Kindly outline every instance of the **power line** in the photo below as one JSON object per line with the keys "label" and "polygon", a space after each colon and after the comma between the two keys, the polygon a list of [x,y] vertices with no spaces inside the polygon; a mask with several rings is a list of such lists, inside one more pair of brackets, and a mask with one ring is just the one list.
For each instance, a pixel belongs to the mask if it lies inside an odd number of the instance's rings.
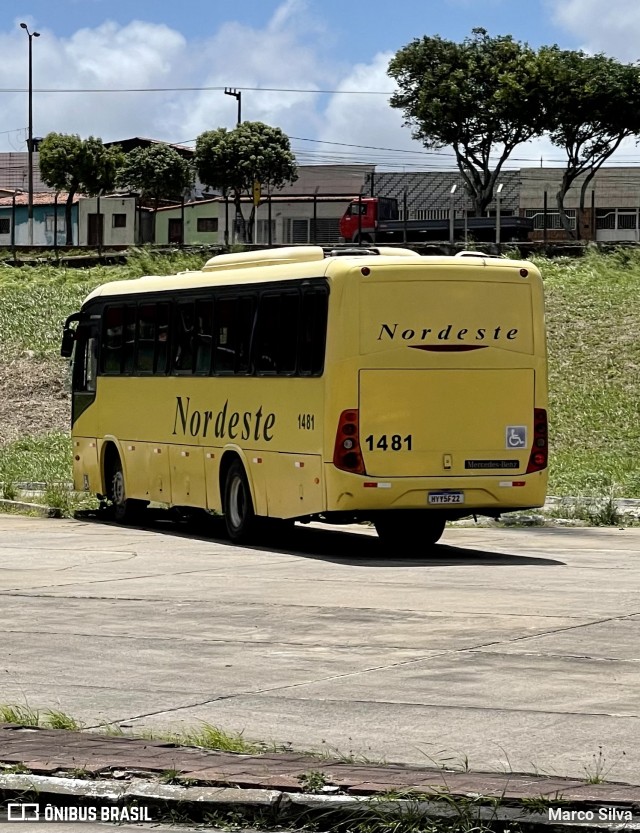
{"label": "power line", "polygon": [[[137,88],[33,88],[33,93],[133,93],[156,92],[189,92],[224,91],[225,86],[189,86],[185,87],[159,87]],[[344,90],[330,90],[303,88],[282,88],[238,86],[234,88],[242,91],[296,93],[334,95],[381,95],[388,96],[392,95],[394,91]],[[25,93],[28,89],[22,88],[0,88],[0,93]]]}

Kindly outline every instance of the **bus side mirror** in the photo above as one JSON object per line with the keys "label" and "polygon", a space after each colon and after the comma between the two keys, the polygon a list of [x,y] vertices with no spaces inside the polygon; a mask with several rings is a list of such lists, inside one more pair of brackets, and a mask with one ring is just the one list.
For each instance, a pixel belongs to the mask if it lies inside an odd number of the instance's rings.
{"label": "bus side mirror", "polygon": [[75,341],[75,331],[69,328],[64,328],[60,353],[62,357],[69,358],[72,354]]}

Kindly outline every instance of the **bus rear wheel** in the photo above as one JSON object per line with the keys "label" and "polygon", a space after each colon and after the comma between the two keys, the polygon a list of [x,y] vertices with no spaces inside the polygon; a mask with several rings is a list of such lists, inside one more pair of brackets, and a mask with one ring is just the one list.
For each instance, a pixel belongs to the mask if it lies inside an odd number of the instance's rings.
{"label": "bus rear wheel", "polygon": [[257,520],[253,506],[250,489],[244,468],[241,462],[236,459],[231,464],[226,475],[224,487],[224,515],[227,533],[231,541],[235,543],[241,543],[250,540],[256,532]]}
{"label": "bus rear wheel", "polygon": [[127,498],[124,474],[120,460],[118,459],[113,467],[109,487],[109,498],[112,504],[113,518],[117,523],[126,524],[139,521],[143,510],[147,506],[144,501]]}
{"label": "bus rear wheel", "polygon": [[391,510],[378,516],[374,521],[374,525],[381,541],[386,544],[395,544],[410,547],[410,555],[420,555],[423,547],[430,547],[437,543],[443,534],[446,522],[446,518],[439,513],[416,510],[412,511]]}

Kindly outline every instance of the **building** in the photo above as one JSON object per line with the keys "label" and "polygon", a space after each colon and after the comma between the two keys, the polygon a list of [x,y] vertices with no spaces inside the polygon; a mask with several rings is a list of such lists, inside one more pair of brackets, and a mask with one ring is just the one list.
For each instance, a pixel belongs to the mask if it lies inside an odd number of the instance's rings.
{"label": "building", "polygon": [[[579,177],[566,195],[564,204],[572,230],[580,223],[580,239],[602,241],[640,241],[640,167],[634,166],[616,167],[607,165],[598,171],[586,188],[583,214],[579,217],[580,193],[585,176]],[[556,196],[561,184],[563,169],[559,168],[525,168],[520,171],[521,181],[519,195],[520,212],[534,221],[533,239],[563,240],[568,237],[561,225]]]}
{"label": "building", "polygon": [[182,205],[162,207],[157,210],[155,224],[155,240],[157,244],[185,244],[189,245],[198,244],[202,245],[217,244],[221,242],[219,216],[220,210],[224,211],[224,201],[218,198],[185,203],[183,207]]}
{"label": "building", "polygon": [[[252,216],[253,202],[248,196],[242,202],[245,222],[251,222],[257,244],[333,243],[339,240],[338,222],[349,202],[359,195],[393,197],[398,201],[400,219],[445,219],[452,209],[458,218],[473,210],[459,171],[392,172],[376,170],[375,165],[300,165],[297,181],[271,193],[262,187],[256,213]],[[87,245],[124,246],[144,243],[221,245],[241,239],[233,202],[198,185],[183,206],[179,204],[159,208],[154,226],[151,209],[142,207],[133,195],[112,195],[101,198],[99,212],[97,199],[81,199],[74,207],[74,244]],[[564,199],[570,227],[579,229],[581,239],[601,241],[640,241],[640,167],[601,167],[586,188],[584,211],[578,216],[582,177],[577,180]],[[555,201],[562,177],[562,166],[503,170],[497,179],[501,195],[490,205],[488,214],[518,215],[530,218],[534,224],[533,239],[555,241],[567,239]],[[28,176],[28,153],[0,153],[0,194],[9,192],[0,202],[0,245],[27,245],[22,228]],[[67,239],[63,219],[59,219],[54,233],[54,194],[41,180],[38,166],[39,154],[34,152],[34,218],[37,224],[34,245],[51,245],[55,233],[59,244]],[[136,137],[115,142],[126,150],[155,145],[157,140]],[[172,144],[186,158],[193,158],[193,148]],[[57,217],[62,218],[63,195],[59,196]],[[16,217],[12,219],[12,196],[16,192]]]}
{"label": "building", "polygon": [[[67,194],[38,193],[33,196],[33,245],[38,246],[65,246],[67,235],[65,209]],[[27,193],[17,192],[10,196],[0,196],[0,246],[29,246],[28,199]],[[78,209],[79,197],[75,195],[72,207],[72,229],[74,245],[78,245]]]}
{"label": "building", "polygon": [[153,211],[140,205],[137,196],[128,194],[115,194],[102,197],[81,197],[79,204],[79,245],[93,247],[101,246],[122,247],[154,242],[153,231]]}
{"label": "building", "polygon": [[[28,191],[28,160],[29,156],[27,152],[17,152],[13,153],[3,152],[0,156],[0,189],[8,189],[12,191]],[[39,152],[33,152],[33,187],[34,193],[53,193],[53,189],[49,188],[41,179],[39,165]]]}

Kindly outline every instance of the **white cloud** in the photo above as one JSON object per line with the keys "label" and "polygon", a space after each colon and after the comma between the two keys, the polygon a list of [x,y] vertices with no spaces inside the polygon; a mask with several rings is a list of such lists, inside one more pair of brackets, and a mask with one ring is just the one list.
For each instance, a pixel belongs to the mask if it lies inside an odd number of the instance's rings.
{"label": "white cloud", "polygon": [[638,57],[638,42],[640,38],[640,4],[635,0],[615,0],[611,3],[604,0],[547,0],[553,20],[558,25],[563,27],[581,41],[585,51],[595,53],[602,52],[625,61],[635,61]]}
{"label": "white cloud", "polygon": [[[138,135],[176,142],[192,140],[203,131],[236,124],[237,102],[224,94],[224,87],[242,87],[242,115],[244,120],[259,120],[282,128],[289,136],[320,140],[328,144],[293,141],[302,162],[367,162],[397,170],[420,170],[455,166],[451,150],[433,153],[411,138],[411,130],[403,125],[402,113],[389,107],[389,98],[396,86],[386,71],[392,52],[375,54],[370,61],[354,65],[333,53],[336,34],[316,17],[310,0],[283,0],[263,28],[227,22],[214,31],[203,32],[199,40],[189,40],[168,26],[138,20],[123,26],[112,21],[78,31],[68,38],[60,38],[46,28],[33,44],[34,88],[74,88],[216,87],[220,89],[148,93],[34,93],[34,134],[39,137],[53,130],[112,140]],[[546,0],[557,22],[584,37],[586,47],[613,50],[614,43],[626,44],[635,40],[628,33],[640,27],[640,9],[635,0],[616,0],[615,15],[599,0]],[[25,89],[27,82],[27,39],[15,20],[10,32],[0,32],[0,53],[4,57],[1,87]],[[26,150],[27,94],[0,93],[3,116],[0,132],[22,127],[20,132],[0,133],[0,150]],[[541,154],[546,164],[563,156],[544,139],[515,150],[509,167],[538,163]],[[268,91],[264,88],[358,91],[362,94]],[[342,147],[329,142],[365,147]],[[364,94],[385,90],[385,95]]]}
{"label": "white cloud", "polygon": [[[186,50],[186,43],[180,34],[163,25],[135,22],[123,27],[107,22],[95,29],[78,30],[70,39],[61,39],[44,29],[39,39],[33,42],[33,89],[73,89],[163,86],[175,83],[173,67],[180,64]],[[162,122],[163,101],[168,100],[165,94],[128,93],[119,95],[112,93],[33,93],[34,136],[40,136],[52,131],[100,136],[105,140],[152,133]],[[27,88],[27,52],[26,39],[18,34],[0,35],[0,49],[3,55],[3,87]],[[27,120],[27,92],[15,94],[2,93],[5,128],[26,126]],[[0,146],[4,150],[25,150],[24,146],[16,147],[16,136],[0,136]]]}
{"label": "white cloud", "polygon": [[356,161],[356,156],[366,155],[368,161],[376,161],[379,165],[399,170],[428,169],[432,167],[452,166],[451,152],[436,153],[426,151],[421,142],[411,139],[411,129],[403,126],[403,117],[401,112],[390,107],[389,99],[395,88],[395,82],[387,74],[387,67],[394,53],[378,53],[370,63],[354,65],[338,85],[337,90],[372,92],[387,91],[389,95],[359,95],[337,94],[332,96],[324,111],[323,123],[317,138],[328,142],[333,141],[356,145],[391,149],[398,152],[380,151],[363,151],[326,147],[327,155],[339,159],[340,154],[351,155],[350,161]]}

